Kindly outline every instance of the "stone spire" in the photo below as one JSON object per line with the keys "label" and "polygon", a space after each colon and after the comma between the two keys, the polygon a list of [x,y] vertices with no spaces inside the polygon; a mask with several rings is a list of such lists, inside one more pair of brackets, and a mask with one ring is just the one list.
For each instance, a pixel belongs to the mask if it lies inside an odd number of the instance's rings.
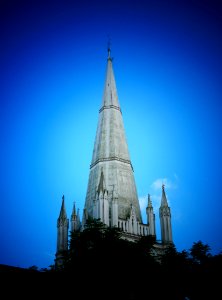
{"label": "stone spire", "polygon": [[79,208],[78,211],[77,215],[76,213],[76,208],[75,203],[74,201],[73,208],[71,216],[71,230],[72,232],[77,231],[80,229],[80,222],[79,213]]}
{"label": "stone spire", "polygon": [[164,207],[168,207],[168,204],[165,192],[165,186],[166,185],[162,184],[162,191],[161,206]]}
{"label": "stone spire", "polygon": [[112,64],[111,51],[109,47],[108,50],[107,67],[106,74],[106,78],[105,82],[104,91],[102,102],[102,106],[101,109],[107,108],[111,105],[113,105],[115,108],[120,110],[120,107],[118,99],[117,90],[114,75]]}
{"label": "stone spire", "polygon": [[124,129],[122,114],[119,103],[114,75],[110,47],[108,47],[108,53],[106,75],[102,103],[99,113],[99,117],[91,164],[85,203],[85,208],[89,215],[89,216],[93,216],[93,208],[98,186],[100,187],[100,178],[102,167],[103,169],[103,175],[106,179],[106,187],[109,197],[113,194],[109,191],[118,191],[118,194],[116,198],[118,202],[118,217],[126,220],[130,213],[132,204],[135,209],[137,221],[142,222],[141,214],[138,199],[134,176]]}
{"label": "stone spire", "polygon": [[150,194],[148,194],[148,205],[146,209],[147,219],[147,223],[149,226],[149,234],[153,236],[157,235],[156,234],[155,223],[155,215],[153,211],[152,200],[151,202]]}
{"label": "stone spire", "polygon": [[56,262],[56,266],[60,266],[63,264],[64,254],[68,249],[68,235],[69,221],[67,218],[67,216],[65,208],[65,203],[64,194],[62,198],[62,203],[60,212],[59,217],[57,221],[57,245]]}
{"label": "stone spire", "polygon": [[67,216],[65,208],[65,205],[64,194],[62,198],[62,203],[60,211],[60,215],[59,216],[58,221],[63,222],[67,219]]}
{"label": "stone spire", "polygon": [[74,216],[76,216],[76,208],[75,203],[74,201],[72,214]]}
{"label": "stone spire", "polygon": [[162,192],[161,205],[159,209],[160,222],[161,232],[161,237],[162,241],[164,244],[173,242],[172,237],[171,217],[170,206],[169,208],[165,192],[165,187],[163,183],[162,188]]}

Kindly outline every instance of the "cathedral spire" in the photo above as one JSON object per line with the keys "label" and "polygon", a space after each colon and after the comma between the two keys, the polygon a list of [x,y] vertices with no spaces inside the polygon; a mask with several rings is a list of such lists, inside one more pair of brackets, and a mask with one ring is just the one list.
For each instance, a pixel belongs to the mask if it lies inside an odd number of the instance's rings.
{"label": "cathedral spire", "polygon": [[[118,217],[126,220],[131,211],[130,204],[132,203],[135,209],[137,219],[140,223],[142,221],[135,181],[126,138],[125,133],[122,115],[118,98],[116,85],[113,68],[113,63],[111,58],[110,45],[108,45],[108,55],[106,73],[104,89],[101,107],[99,111],[99,117],[91,164],[86,198],[85,207],[88,212],[89,216],[93,216],[93,210],[96,192],[105,188],[104,183],[104,173],[106,180],[106,188],[109,192],[114,189],[118,193],[116,199],[118,199]],[[101,175],[101,168],[103,168],[103,171]],[[107,197],[111,197],[111,192]]]}
{"label": "cathedral spire", "polygon": [[76,216],[76,210],[75,201],[74,201],[72,215],[75,216]]}
{"label": "cathedral spire", "polygon": [[61,220],[66,220],[67,218],[67,216],[65,207],[65,203],[64,194],[62,197],[62,202],[59,218]]}
{"label": "cathedral spire", "polygon": [[151,198],[149,193],[148,195],[148,204],[146,208],[147,219],[147,223],[149,226],[149,234],[153,236],[157,235],[156,234],[155,221],[155,215],[153,211],[153,208]]}
{"label": "cathedral spire", "polygon": [[76,206],[74,201],[73,208],[71,216],[71,232],[72,232],[76,231],[80,229],[80,223],[79,212],[79,208],[77,214],[76,213]]}
{"label": "cathedral spire", "polygon": [[60,211],[59,217],[57,220],[57,245],[56,262],[56,266],[59,267],[63,264],[64,256],[64,251],[65,253],[68,249],[68,235],[69,221],[67,218],[65,207],[65,203],[64,194],[62,198],[62,203]]}
{"label": "cathedral spire", "polygon": [[163,183],[162,188],[162,192],[161,205],[159,209],[160,222],[161,232],[161,238],[163,243],[172,243],[172,236],[171,217],[171,213],[170,208],[168,205],[168,204],[165,192],[165,186]]}
{"label": "cathedral spire", "polygon": [[168,204],[165,191],[165,186],[166,185],[162,184],[162,191],[161,206],[169,207],[168,206]]}
{"label": "cathedral spire", "polygon": [[114,105],[112,106],[120,111],[120,107],[118,99],[116,84],[114,76],[113,66],[112,62],[110,45],[109,47],[108,45],[108,54],[107,63],[106,78],[105,82],[103,98],[101,110],[110,108],[110,105]]}

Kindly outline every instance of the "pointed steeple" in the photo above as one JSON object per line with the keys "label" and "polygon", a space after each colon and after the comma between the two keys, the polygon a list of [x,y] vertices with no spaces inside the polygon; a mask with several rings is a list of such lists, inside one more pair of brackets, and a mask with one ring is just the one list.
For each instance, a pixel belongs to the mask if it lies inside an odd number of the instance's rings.
{"label": "pointed steeple", "polygon": [[57,220],[57,245],[56,262],[56,266],[59,267],[63,264],[64,258],[63,254],[65,253],[63,252],[68,250],[68,235],[69,221],[67,218],[65,207],[65,203],[64,194],[62,198],[62,203],[60,211],[59,217]]}
{"label": "pointed steeple", "polygon": [[[125,133],[122,115],[119,103],[116,86],[113,68],[113,64],[111,56],[110,47],[108,47],[108,53],[106,75],[103,97],[102,101],[102,105],[99,111],[99,118],[93,152],[91,164],[86,198],[85,207],[91,217],[92,217],[95,197],[98,189],[98,181],[99,183],[99,189],[105,188],[103,185],[103,176],[106,175],[106,189],[110,192],[108,197],[111,197],[113,188],[117,191],[118,207],[118,217],[126,220],[130,212],[130,204],[132,203],[136,212],[137,219],[140,223],[142,221],[135,181],[126,138]],[[103,166],[103,174],[101,177],[101,169]]]}
{"label": "pointed steeple", "polygon": [[76,216],[76,210],[75,201],[74,201],[72,213],[72,216]]}
{"label": "pointed steeple", "polygon": [[146,208],[147,219],[147,223],[149,226],[149,234],[153,236],[157,235],[156,234],[155,221],[155,215],[153,211],[153,208],[151,198],[149,193],[148,195],[148,204]]}
{"label": "pointed steeple", "polygon": [[161,203],[161,207],[164,207],[162,206],[167,207],[168,207],[168,204],[165,192],[165,186],[166,185],[162,184],[162,194]]}
{"label": "pointed steeple", "polygon": [[111,51],[110,47],[108,47],[108,51],[107,66],[105,83],[104,90],[103,98],[102,103],[102,107],[100,110],[100,111],[104,109],[110,108],[110,104],[111,105],[116,109],[120,110],[120,107],[118,99],[117,90],[115,81],[113,68],[112,64]]}
{"label": "pointed steeple", "polygon": [[65,208],[65,203],[64,194],[62,198],[62,202],[59,218],[61,220],[66,220],[67,218],[67,216]]}
{"label": "pointed steeple", "polygon": [[[76,212],[76,208],[75,203],[74,201],[73,208],[71,216],[71,222],[76,221],[77,217]],[[72,225],[71,227],[73,227]]]}
{"label": "pointed steeple", "polygon": [[77,214],[76,213],[76,206],[74,201],[73,208],[71,216],[71,232],[78,231],[80,228],[80,223],[79,212],[79,208]]}
{"label": "pointed steeple", "polygon": [[159,209],[160,223],[161,231],[161,235],[162,243],[166,244],[167,243],[172,243],[172,234],[171,219],[171,215],[170,208],[168,205],[168,204],[165,192],[165,187],[163,183],[162,188],[162,192],[161,205]]}

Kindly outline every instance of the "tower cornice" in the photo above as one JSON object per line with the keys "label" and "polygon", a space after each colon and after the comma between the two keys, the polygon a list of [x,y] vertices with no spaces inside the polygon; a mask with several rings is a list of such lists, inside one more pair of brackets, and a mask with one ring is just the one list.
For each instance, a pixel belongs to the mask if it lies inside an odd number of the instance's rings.
{"label": "tower cornice", "polygon": [[121,108],[117,106],[113,105],[110,105],[106,106],[108,105],[103,105],[101,109],[100,108],[99,113],[103,111],[105,109],[111,109],[112,108],[120,111],[122,115],[122,113]]}
{"label": "tower cornice", "polygon": [[107,158],[102,158],[98,159],[93,163],[90,165],[90,169],[91,169],[99,163],[104,162],[112,161],[116,161],[128,164],[131,166],[133,172],[133,167],[131,161],[129,160],[124,159],[117,157],[109,157]]}

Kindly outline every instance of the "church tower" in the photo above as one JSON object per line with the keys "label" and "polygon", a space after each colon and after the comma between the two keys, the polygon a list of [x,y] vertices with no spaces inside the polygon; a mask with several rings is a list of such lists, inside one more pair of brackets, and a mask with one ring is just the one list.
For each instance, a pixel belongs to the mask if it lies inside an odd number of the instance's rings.
{"label": "church tower", "polygon": [[159,209],[160,222],[161,230],[161,239],[163,244],[171,243],[173,242],[172,237],[171,217],[170,207],[168,205],[167,199],[166,197],[164,183],[162,186],[162,192],[161,205]]}
{"label": "church tower", "polygon": [[[99,118],[95,140],[94,147],[90,169],[87,192],[85,202],[85,210],[88,216],[95,218],[100,218],[105,224],[113,226],[122,223],[123,228],[127,228],[126,220],[131,217],[132,207],[135,214],[135,224],[142,223],[141,213],[137,193],[133,170],[124,129],[122,114],[118,98],[112,63],[110,52],[108,48],[107,69],[102,103],[99,112]],[[138,232],[138,226],[136,225],[135,231]]]}
{"label": "church tower", "polygon": [[[146,209],[147,219],[147,224],[142,223],[142,219],[135,181],[133,168],[130,157],[124,127],[122,113],[119,102],[117,92],[113,68],[110,48],[108,48],[108,53],[105,83],[101,107],[99,110],[99,117],[90,169],[82,220],[80,223],[79,210],[76,212],[75,202],[74,204],[70,222],[71,224],[71,232],[79,231],[83,231],[88,218],[98,219],[107,226],[116,227],[122,230],[122,237],[132,241],[138,240],[140,236],[151,236],[156,237],[155,216],[150,196],[148,194],[148,204]],[[172,240],[171,215],[163,184],[161,204],[159,211],[162,243],[155,241],[153,252],[161,254],[163,249],[165,249]],[[63,195],[61,209],[59,217],[57,221],[57,242],[56,265],[60,266],[64,260],[64,254],[68,249],[68,235],[69,221],[66,214],[65,205]]]}

